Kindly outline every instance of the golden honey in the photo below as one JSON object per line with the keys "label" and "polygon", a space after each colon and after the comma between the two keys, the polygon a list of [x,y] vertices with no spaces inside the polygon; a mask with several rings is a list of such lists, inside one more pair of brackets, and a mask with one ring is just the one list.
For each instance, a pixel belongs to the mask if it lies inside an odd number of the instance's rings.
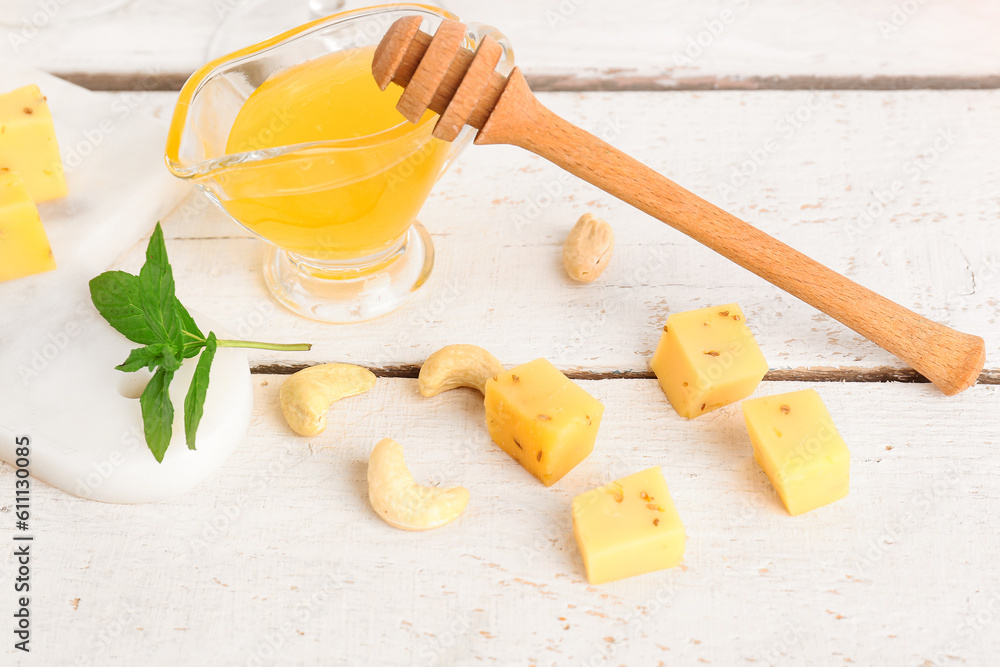
{"label": "golden honey", "polygon": [[394,84],[380,92],[371,74],[373,46],[332,53],[275,72],[254,91],[239,110],[229,134],[226,151],[234,159],[219,176],[224,185],[221,205],[246,227],[280,247],[309,260],[356,260],[392,248],[407,231],[444,166],[451,145],[431,137],[436,114],[429,112],[415,125],[409,123],[394,109],[403,89]]}

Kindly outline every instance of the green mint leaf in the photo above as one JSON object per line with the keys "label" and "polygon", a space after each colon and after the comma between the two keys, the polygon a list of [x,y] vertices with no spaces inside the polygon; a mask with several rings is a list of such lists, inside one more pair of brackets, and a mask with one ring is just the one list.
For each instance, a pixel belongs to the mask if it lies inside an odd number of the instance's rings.
{"label": "green mint leaf", "polygon": [[140,282],[138,277],[122,271],[108,271],[93,278],[89,283],[92,300],[99,313],[108,321],[110,325],[131,341],[145,345],[161,342],[145,319],[140,297]]}
{"label": "green mint leaf", "polygon": [[172,437],[174,409],[170,399],[169,385],[175,373],[161,368],[153,376],[144,390],[140,398],[140,403],[143,420],[145,439],[148,446],[157,462],[161,462]]}
{"label": "green mint leaf", "polygon": [[163,352],[162,359],[159,365],[165,370],[170,371],[175,371],[179,369],[183,362],[183,356],[180,355],[180,348],[175,348],[171,345],[165,345]]}
{"label": "green mint leaf", "polygon": [[181,330],[181,317],[178,311],[172,270],[168,260],[161,224],[157,223],[147,248],[146,261],[139,272],[139,301],[147,323],[157,338],[156,342],[172,343],[179,352],[183,345]]}
{"label": "green mint leaf", "polygon": [[183,359],[188,359],[197,356],[200,351],[205,347],[207,341],[201,340],[203,341],[186,343],[181,350]]}
{"label": "green mint leaf", "polygon": [[134,372],[146,367],[152,372],[157,366],[169,371],[177,371],[183,363],[183,357],[178,354],[170,344],[156,343],[141,348],[137,348],[132,350],[125,362],[115,367],[118,371],[129,372]]}
{"label": "green mint leaf", "polygon": [[184,343],[182,351],[184,359],[196,356],[204,345],[205,337],[190,314],[180,301],[175,296],[175,307],[180,320],[182,336]]}
{"label": "green mint leaf", "polygon": [[156,343],[140,348],[133,349],[129,355],[125,362],[115,367],[117,370],[125,372],[134,372],[146,367],[151,371],[162,362],[165,345],[161,343]]}
{"label": "green mint leaf", "polygon": [[209,383],[211,367],[217,347],[217,340],[214,332],[209,332],[205,348],[198,361],[185,401],[185,430],[188,449],[195,450],[196,433],[202,417]]}

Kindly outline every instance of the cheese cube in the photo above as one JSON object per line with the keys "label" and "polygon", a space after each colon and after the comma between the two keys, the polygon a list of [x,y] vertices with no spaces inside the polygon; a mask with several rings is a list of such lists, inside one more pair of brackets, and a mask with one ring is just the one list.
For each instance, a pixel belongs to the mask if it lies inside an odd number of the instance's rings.
{"label": "cheese cube", "polygon": [[583,558],[590,584],[599,584],[675,566],[681,562],[685,549],[685,529],[676,510],[659,466],[655,466],[576,496],[572,504],[574,533]]}
{"label": "cheese cube", "polygon": [[673,314],[668,319],[650,365],[673,408],[682,416],[691,419],[747,397],[754,391],[768,370],[768,366],[746,322],[740,307],[736,303]]}
{"label": "cheese cube", "polygon": [[20,178],[14,172],[0,170],[0,281],[8,280],[55,269],[56,267],[48,240],[35,206]]}
{"label": "cheese cube", "polygon": [[807,512],[845,497],[849,489],[850,454],[815,388],[745,401],[742,406],[756,461],[765,471],[788,511],[793,516]]}
{"label": "cheese cube", "polygon": [[485,403],[488,429],[492,440],[546,486],[551,486],[589,455],[593,449],[604,408],[602,404],[544,359],[538,359],[500,374],[486,382]]}
{"label": "cheese cube", "polygon": [[0,96],[0,168],[17,172],[23,180],[25,186],[36,204],[67,195],[67,190],[52,118],[45,98],[36,85],[28,85]]}

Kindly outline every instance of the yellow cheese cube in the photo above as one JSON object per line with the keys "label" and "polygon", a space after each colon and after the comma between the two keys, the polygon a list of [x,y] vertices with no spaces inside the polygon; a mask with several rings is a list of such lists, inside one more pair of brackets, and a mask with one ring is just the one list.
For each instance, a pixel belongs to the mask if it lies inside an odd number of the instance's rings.
{"label": "yellow cheese cube", "polygon": [[675,566],[681,562],[685,549],[685,529],[676,510],[659,466],[655,466],[576,496],[572,504],[574,533],[583,558],[589,582],[599,584]]}
{"label": "yellow cheese cube", "polygon": [[736,303],[673,314],[668,318],[652,361],[651,366],[663,391],[678,414],[690,419],[745,398],[752,394],[768,370],[768,366],[746,322],[740,307]]}
{"label": "yellow cheese cube", "polygon": [[48,240],[35,206],[19,176],[12,171],[0,171],[0,281],[8,280],[55,269],[56,267]]}
{"label": "yellow cheese cube", "polygon": [[793,516],[807,512],[845,497],[849,489],[850,454],[819,395],[814,388],[745,401],[742,406],[753,448],[754,458],[765,471],[788,511]]}
{"label": "yellow cheese cube", "polygon": [[551,486],[589,455],[593,449],[604,408],[602,404],[544,359],[537,359],[492,378],[486,382],[485,403],[488,429],[492,440],[546,486]]}
{"label": "yellow cheese cube", "polygon": [[5,169],[17,172],[34,201],[38,203],[65,196],[67,190],[52,118],[45,98],[36,85],[28,85],[0,96],[0,170]]}

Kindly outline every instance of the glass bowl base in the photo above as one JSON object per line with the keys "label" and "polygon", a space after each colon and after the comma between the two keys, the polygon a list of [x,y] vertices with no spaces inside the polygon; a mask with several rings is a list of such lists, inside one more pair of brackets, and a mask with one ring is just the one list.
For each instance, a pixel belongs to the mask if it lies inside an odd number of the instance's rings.
{"label": "glass bowl base", "polygon": [[265,282],[277,300],[292,311],[315,320],[331,323],[356,323],[379,317],[400,308],[413,298],[420,287],[427,281],[434,263],[434,251],[430,235],[419,222],[414,222],[399,245],[386,257],[380,257],[379,268],[359,271],[357,267],[328,265],[318,266],[275,246],[269,246],[264,262]]}

